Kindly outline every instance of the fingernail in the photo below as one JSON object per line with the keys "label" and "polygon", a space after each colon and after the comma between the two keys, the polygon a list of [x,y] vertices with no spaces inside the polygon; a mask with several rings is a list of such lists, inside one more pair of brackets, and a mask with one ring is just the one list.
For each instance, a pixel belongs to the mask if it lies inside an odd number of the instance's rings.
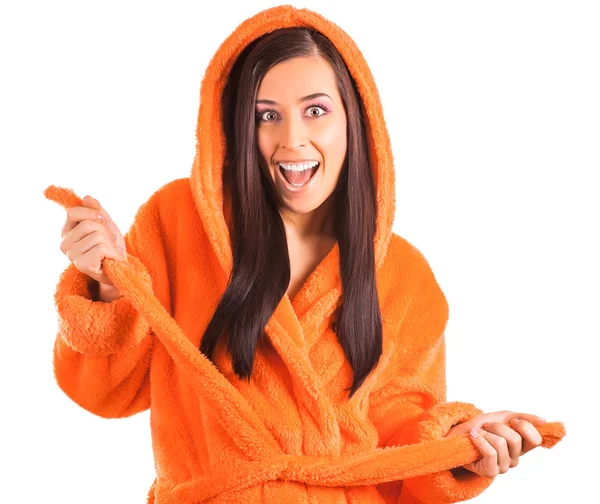
{"label": "fingernail", "polygon": [[98,214],[98,218],[99,220],[103,220],[105,218],[100,214]]}
{"label": "fingernail", "polygon": [[485,423],[481,426],[484,428],[488,428],[491,427],[491,424],[489,423]]}
{"label": "fingernail", "polygon": [[517,418],[513,418],[510,422],[512,425],[516,425],[518,424],[520,420]]}
{"label": "fingernail", "polygon": [[473,438],[477,438],[479,435],[476,429],[475,428],[471,428],[470,430],[470,434]]}

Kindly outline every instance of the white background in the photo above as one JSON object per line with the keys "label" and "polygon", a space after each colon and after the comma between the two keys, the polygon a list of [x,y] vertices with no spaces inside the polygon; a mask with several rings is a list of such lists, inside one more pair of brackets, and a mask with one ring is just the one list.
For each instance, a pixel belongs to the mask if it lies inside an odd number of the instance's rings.
{"label": "white background", "polygon": [[[369,62],[381,95],[395,159],[397,207],[394,230],[416,245],[427,257],[449,301],[451,314],[446,333],[448,352],[448,399],[472,402],[486,412],[502,410],[525,411],[566,423],[567,437],[553,449],[534,449],[474,501],[479,503],[596,502],[597,423],[600,251],[598,244],[600,141],[600,19],[597,2],[574,1],[328,2],[321,0],[293,4],[322,13],[352,36]],[[125,232],[139,206],[165,182],[189,175],[194,154],[200,80],[217,47],[244,19],[277,3],[267,2],[136,2],[10,2],[0,7],[1,92],[0,139],[2,246],[2,317],[5,324],[0,362],[3,502],[118,503],[143,504],[155,474],[147,411],[129,419],[107,420],[92,415],[72,402],[55,384],[51,360],[57,325],[53,296],[58,278],[69,262],[59,249],[65,210],[42,195],[51,183],[96,197]]]}

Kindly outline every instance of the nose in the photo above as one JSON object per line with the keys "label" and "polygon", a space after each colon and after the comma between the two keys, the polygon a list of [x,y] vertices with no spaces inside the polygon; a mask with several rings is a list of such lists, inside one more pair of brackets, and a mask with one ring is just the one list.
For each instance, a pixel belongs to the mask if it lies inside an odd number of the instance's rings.
{"label": "nose", "polygon": [[282,147],[291,150],[296,150],[306,145],[306,128],[302,117],[292,117],[282,121],[282,127],[280,141]]}

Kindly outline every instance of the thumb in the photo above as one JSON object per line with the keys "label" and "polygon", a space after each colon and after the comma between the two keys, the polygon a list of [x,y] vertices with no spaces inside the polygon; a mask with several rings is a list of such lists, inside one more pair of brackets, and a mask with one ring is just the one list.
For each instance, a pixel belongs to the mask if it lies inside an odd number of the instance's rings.
{"label": "thumb", "polygon": [[468,432],[470,428],[470,425],[465,422],[456,425],[452,427],[444,437],[447,437],[460,436]]}
{"label": "thumb", "polygon": [[121,258],[124,262],[128,263],[128,255],[126,249],[120,246],[117,246],[116,248]]}

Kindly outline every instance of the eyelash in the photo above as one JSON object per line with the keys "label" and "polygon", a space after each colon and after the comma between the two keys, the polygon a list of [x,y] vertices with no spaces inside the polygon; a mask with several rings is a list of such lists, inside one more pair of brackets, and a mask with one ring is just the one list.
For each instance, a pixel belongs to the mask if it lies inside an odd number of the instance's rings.
{"label": "eyelash", "polygon": [[[259,122],[274,122],[272,121],[266,121],[261,118],[268,112],[272,112],[276,114],[278,113],[274,110],[270,109],[266,109],[259,112],[256,112],[256,120]],[[319,103],[315,103],[307,107],[307,110],[316,107],[323,109],[326,113],[330,113],[330,109],[324,105]],[[326,114],[321,114],[319,116],[315,116],[312,118],[319,118]]]}

